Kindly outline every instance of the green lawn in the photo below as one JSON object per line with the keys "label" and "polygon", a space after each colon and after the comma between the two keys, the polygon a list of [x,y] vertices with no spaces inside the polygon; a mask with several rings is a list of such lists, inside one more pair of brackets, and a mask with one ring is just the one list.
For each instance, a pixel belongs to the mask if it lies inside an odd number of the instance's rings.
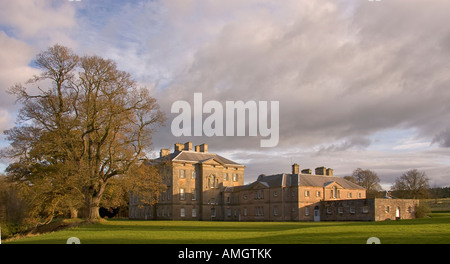
{"label": "green lawn", "polygon": [[174,244],[220,244],[224,243],[231,244],[278,244],[297,243],[320,244],[328,243],[335,244],[346,244],[351,243],[364,244],[369,237],[378,237],[382,244],[404,244],[417,243],[450,244],[450,213],[433,213],[431,218],[409,220],[378,222],[246,222],[214,222],[192,221],[144,221],[122,220],[109,220],[101,223],[82,226],[50,233],[3,242],[3,243],[44,244],[65,244],[68,238],[73,237],[79,238],[82,244],[134,244],[147,243],[163,244],[167,243]]}

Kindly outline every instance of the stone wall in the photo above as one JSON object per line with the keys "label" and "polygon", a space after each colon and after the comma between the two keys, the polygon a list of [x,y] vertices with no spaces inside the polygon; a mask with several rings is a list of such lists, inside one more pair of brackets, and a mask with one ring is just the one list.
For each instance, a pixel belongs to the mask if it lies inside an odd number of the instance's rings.
{"label": "stone wall", "polygon": [[419,200],[411,199],[394,199],[372,198],[367,199],[342,200],[330,201],[322,201],[320,206],[321,212],[320,221],[381,221],[390,220],[411,219],[415,219],[415,209],[419,204]]}
{"label": "stone wall", "polygon": [[375,215],[374,220],[377,221],[391,220],[402,219],[415,219],[415,209],[419,204],[419,200],[413,199],[375,199]]}
{"label": "stone wall", "polygon": [[353,199],[351,200],[346,200],[324,201],[321,202],[320,209],[321,214],[320,217],[320,221],[373,221],[375,212],[374,208],[375,208],[373,199]]}

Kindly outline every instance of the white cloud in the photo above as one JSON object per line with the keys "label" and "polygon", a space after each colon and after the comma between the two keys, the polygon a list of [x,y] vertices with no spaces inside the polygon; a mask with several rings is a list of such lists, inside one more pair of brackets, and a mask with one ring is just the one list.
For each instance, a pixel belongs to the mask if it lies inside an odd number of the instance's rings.
{"label": "white cloud", "polygon": [[75,10],[73,5],[68,1],[57,1],[47,0],[43,1],[37,0],[17,0],[13,1],[2,1],[0,5],[0,24],[9,27],[14,34],[18,37],[28,39],[46,39],[51,41],[49,42],[60,41],[67,41],[68,39],[64,33],[73,28],[76,24],[74,17],[75,17]]}
{"label": "white cloud", "polygon": [[407,150],[420,149],[430,147],[430,142],[412,142],[410,143],[405,143],[394,147],[393,149],[396,150]]}
{"label": "white cloud", "polygon": [[75,46],[71,38],[74,29],[76,29],[75,10],[73,5],[68,1],[54,1],[19,0],[15,1],[1,1],[0,8],[0,110],[3,114],[0,126],[2,130],[12,126],[19,106],[15,104],[15,98],[5,92],[16,83],[24,83],[34,75],[38,73],[38,70],[32,67],[31,63],[37,53],[56,43],[71,46]]}
{"label": "white cloud", "polygon": [[0,101],[0,111],[1,115],[0,122],[0,131],[10,128],[13,125],[15,113],[17,111],[15,103],[15,97],[7,93],[8,89],[15,84],[21,82],[25,82],[35,74],[37,74],[37,70],[28,66],[34,56],[34,49],[24,42],[9,37],[2,31],[0,31],[0,94],[1,92]]}

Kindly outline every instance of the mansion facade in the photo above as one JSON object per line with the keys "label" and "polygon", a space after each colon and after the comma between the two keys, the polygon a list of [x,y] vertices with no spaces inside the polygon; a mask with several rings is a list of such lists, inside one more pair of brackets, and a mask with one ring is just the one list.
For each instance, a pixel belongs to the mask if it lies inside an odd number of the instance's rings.
{"label": "mansion facade", "polygon": [[366,189],[352,182],[333,175],[333,170],[329,168],[319,167],[314,170],[306,169],[300,171],[299,164],[293,164],[291,172],[272,175],[260,175],[257,180],[249,184],[244,184],[244,174],[245,166],[225,158],[217,154],[208,152],[208,145],[204,144],[193,147],[191,141],[184,144],[175,144],[173,153],[168,149],[161,149],[159,158],[149,161],[150,166],[164,162],[169,165],[161,172],[168,188],[160,197],[157,203],[152,206],[140,204],[138,194],[130,194],[129,213],[129,219],[160,220],[211,220],[234,221],[374,221],[390,219],[407,219],[414,218],[414,210],[418,200],[382,199],[366,199]]}

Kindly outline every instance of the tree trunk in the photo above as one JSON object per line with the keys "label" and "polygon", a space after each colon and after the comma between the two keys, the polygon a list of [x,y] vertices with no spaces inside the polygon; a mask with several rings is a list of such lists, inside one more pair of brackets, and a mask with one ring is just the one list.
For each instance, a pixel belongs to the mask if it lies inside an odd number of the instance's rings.
{"label": "tree trunk", "polygon": [[99,210],[99,206],[92,205],[89,209],[89,220],[96,220],[100,219]]}
{"label": "tree trunk", "polygon": [[99,190],[93,194],[88,194],[87,193],[86,198],[87,220],[90,221],[97,221],[101,218],[99,212],[99,206],[101,198],[106,186],[106,182],[102,182],[100,185]]}
{"label": "tree trunk", "polygon": [[87,215],[86,216],[87,220],[92,221],[96,221],[100,219],[99,210],[99,203],[100,199],[97,197],[87,197],[86,200],[86,211]]}
{"label": "tree trunk", "polygon": [[68,210],[70,210],[70,218],[73,219],[77,218],[78,216],[78,210],[75,208],[72,207]]}

